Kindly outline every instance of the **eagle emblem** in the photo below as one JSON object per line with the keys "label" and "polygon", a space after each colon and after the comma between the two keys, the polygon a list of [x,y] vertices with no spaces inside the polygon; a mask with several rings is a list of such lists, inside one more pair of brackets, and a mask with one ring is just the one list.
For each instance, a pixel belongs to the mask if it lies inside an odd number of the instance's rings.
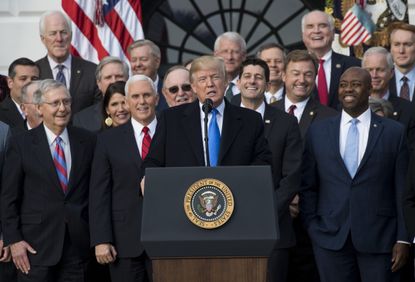
{"label": "eagle emblem", "polygon": [[200,205],[199,210],[207,216],[210,217],[214,214],[215,216],[220,209],[221,207],[220,203],[218,206],[218,196],[212,191],[208,191],[203,193],[199,196],[199,201]]}

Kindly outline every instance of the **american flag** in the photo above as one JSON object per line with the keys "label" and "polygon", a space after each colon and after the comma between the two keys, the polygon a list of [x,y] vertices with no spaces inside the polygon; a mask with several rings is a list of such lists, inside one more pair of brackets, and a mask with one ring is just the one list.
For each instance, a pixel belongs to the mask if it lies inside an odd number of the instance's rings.
{"label": "american flag", "polygon": [[348,11],[345,15],[341,27],[341,32],[340,37],[343,44],[350,46],[355,46],[367,42],[370,38],[376,27],[371,19],[370,15],[365,12],[358,4],[354,4]]}
{"label": "american flag", "polygon": [[133,41],[144,38],[142,27],[141,0],[62,0],[62,8],[72,21],[72,30],[73,32],[71,53],[87,60],[97,63],[103,58],[109,55],[118,57],[128,62],[128,55],[127,51],[128,47]]}

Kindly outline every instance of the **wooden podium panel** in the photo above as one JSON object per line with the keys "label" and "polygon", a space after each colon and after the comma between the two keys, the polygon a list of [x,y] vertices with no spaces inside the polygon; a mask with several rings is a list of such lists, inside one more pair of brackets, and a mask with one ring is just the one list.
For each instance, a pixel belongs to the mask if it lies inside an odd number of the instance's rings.
{"label": "wooden podium panel", "polygon": [[153,273],[153,282],[182,282],[186,281],[191,282],[229,282],[233,281],[244,282],[266,282],[267,264],[267,258],[249,257],[234,257],[230,258],[184,258],[152,259]]}

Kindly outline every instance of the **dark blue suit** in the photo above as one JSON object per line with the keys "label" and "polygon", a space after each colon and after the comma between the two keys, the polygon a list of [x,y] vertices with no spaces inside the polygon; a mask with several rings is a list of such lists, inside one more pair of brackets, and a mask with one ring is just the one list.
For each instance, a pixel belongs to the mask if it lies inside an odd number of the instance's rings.
{"label": "dark blue suit", "polygon": [[[364,155],[354,178],[350,176],[340,154],[339,145],[340,124],[341,116],[330,118],[312,125],[307,135],[304,154],[302,187],[303,191],[300,196],[300,206],[305,225],[312,240],[314,248],[341,252],[347,244],[351,245],[356,252],[374,255],[381,254],[390,254],[394,245],[398,241],[408,241],[402,210],[402,196],[405,186],[406,173],[408,164],[408,153],[406,145],[406,135],[402,125],[394,121],[382,118],[372,114],[368,141]],[[377,259],[366,261],[366,265],[359,265],[360,272],[378,268]],[[345,269],[337,268],[329,269],[337,281],[355,281],[350,279],[342,280],[341,274]],[[316,260],[319,267],[320,275],[323,276],[321,266],[328,263],[316,252]],[[386,268],[390,269],[390,255],[389,257]],[[372,281],[381,281],[376,279]]]}

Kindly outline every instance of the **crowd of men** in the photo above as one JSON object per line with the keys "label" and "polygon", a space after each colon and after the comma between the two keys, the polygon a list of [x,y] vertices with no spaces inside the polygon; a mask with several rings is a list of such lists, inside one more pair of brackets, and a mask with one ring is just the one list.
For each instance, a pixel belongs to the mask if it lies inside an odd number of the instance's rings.
{"label": "crowd of men", "polygon": [[[331,47],[334,36],[334,19],[322,11],[311,11],[302,17],[302,37],[306,50],[287,51],[278,43],[268,43],[260,47],[256,54],[248,56],[245,39],[235,32],[226,32],[217,37],[212,53],[196,58],[188,66],[174,65],[161,78],[158,72],[161,60],[160,48],[149,40],[138,40],[129,46],[129,64],[116,57],[105,57],[97,65],[70,54],[71,26],[66,16],[60,11],[49,11],[41,16],[39,26],[40,38],[47,50],[46,56],[35,62],[27,58],[19,58],[10,63],[6,88],[0,88],[0,167],[1,174],[0,215],[0,281],[152,281],[151,262],[140,241],[141,217],[145,192],[145,168],[152,167],[267,165],[271,167],[278,211],[280,237],[268,260],[267,281],[290,281],[333,282],[414,281],[413,245],[415,233],[415,26],[405,23],[392,24],[390,36],[390,51],[382,47],[368,48],[361,59],[336,53]],[[204,103],[209,98],[214,106],[208,116],[208,131],[204,132]]]}

